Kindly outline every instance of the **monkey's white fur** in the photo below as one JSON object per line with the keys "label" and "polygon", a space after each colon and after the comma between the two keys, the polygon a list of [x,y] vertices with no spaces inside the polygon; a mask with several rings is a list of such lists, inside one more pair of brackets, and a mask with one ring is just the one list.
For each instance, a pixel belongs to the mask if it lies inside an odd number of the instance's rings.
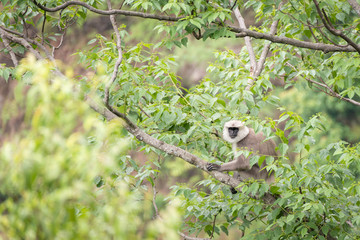
{"label": "monkey's white fur", "polygon": [[[249,132],[249,128],[244,125],[243,122],[242,122],[238,120],[233,120],[229,121],[224,124],[223,133],[223,139],[235,145],[235,149],[236,147],[236,143],[248,136]],[[229,135],[228,128],[232,128],[233,127],[239,128],[239,131],[237,137],[233,138],[232,139]]]}

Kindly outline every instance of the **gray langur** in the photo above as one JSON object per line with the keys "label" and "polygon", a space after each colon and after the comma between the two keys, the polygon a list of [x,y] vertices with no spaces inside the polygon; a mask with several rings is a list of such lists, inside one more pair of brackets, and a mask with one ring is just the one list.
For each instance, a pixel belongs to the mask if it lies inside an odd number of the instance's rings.
{"label": "gray langur", "polygon": [[[232,147],[235,157],[233,161],[220,165],[212,163],[208,163],[207,168],[208,171],[234,171],[234,177],[242,176],[242,178],[246,179],[250,178],[259,179],[264,179],[268,183],[274,182],[274,174],[269,172],[265,169],[266,165],[265,160],[261,167],[257,164],[250,166],[250,159],[252,155],[263,155],[277,157],[277,154],[275,150],[276,146],[275,142],[272,139],[265,141],[265,136],[261,133],[255,133],[253,129],[245,126],[242,121],[236,120],[232,120],[224,123],[223,135],[223,139],[228,142],[232,143]],[[251,151],[252,153],[247,159],[243,155],[237,156],[237,149]],[[231,190],[236,192],[234,189]]]}

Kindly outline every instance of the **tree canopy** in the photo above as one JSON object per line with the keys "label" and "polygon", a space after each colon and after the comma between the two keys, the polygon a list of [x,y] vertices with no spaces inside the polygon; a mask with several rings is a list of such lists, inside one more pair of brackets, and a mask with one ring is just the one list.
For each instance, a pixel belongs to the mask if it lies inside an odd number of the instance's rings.
{"label": "tree canopy", "polygon": [[[22,108],[25,116],[17,135],[5,140],[0,150],[0,210],[0,236],[5,239],[100,238],[131,239],[181,238],[185,239],[220,238],[224,235],[241,234],[243,239],[356,239],[360,234],[360,162],[359,127],[360,87],[358,74],[360,70],[360,4],[355,0],[302,1],[260,0],[235,1],[175,0],[125,0],[121,2],[106,0],[70,1],[55,0],[2,0],[0,16],[0,36],[3,48],[11,63],[1,65],[0,75],[9,82],[18,81],[14,102],[3,107],[3,119],[8,119]],[[250,165],[267,163],[267,170],[275,173],[275,183],[269,184],[259,180],[235,178],[230,174],[206,170],[206,163],[231,161],[233,154],[230,145],[221,139],[222,125],[230,119],[240,119],[257,132],[263,132],[267,139],[276,139],[279,159],[268,156],[251,156]],[[204,42],[232,40],[242,46],[238,51],[222,48],[216,51],[214,60],[208,64],[206,76],[186,89],[175,70],[178,62],[173,50]],[[80,28],[100,15],[108,17],[112,28],[110,34],[101,32],[91,33],[86,45],[74,42],[76,62],[60,62],[69,51],[63,50],[69,35],[80,41]],[[177,167],[165,167],[175,159],[180,170],[186,162],[199,171],[184,184],[175,184],[172,173]],[[152,19],[157,23],[146,25],[143,35],[155,35],[150,43],[131,38],[131,21],[134,17],[140,22]],[[167,170],[172,192],[159,196],[159,179]],[[146,161],[135,160],[129,153],[146,153]],[[229,186],[240,189],[239,193],[231,194]],[[201,56],[192,56],[195,62]],[[253,14],[244,15],[245,9]]]}

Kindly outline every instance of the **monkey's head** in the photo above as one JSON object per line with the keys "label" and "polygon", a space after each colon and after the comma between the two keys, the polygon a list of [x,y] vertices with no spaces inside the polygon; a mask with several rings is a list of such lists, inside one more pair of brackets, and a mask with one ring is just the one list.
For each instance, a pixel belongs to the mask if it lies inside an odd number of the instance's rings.
{"label": "monkey's head", "polygon": [[224,124],[223,135],[224,140],[229,142],[231,143],[235,143],[240,141],[244,138],[249,134],[249,130],[241,121],[237,120],[233,120],[229,121]]}

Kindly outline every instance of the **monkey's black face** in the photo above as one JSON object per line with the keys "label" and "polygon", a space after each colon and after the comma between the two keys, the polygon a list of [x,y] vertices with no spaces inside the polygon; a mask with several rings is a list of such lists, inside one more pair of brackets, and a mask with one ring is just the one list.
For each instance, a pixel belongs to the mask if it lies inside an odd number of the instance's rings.
{"label": "monkey's black face", "polygon": [[228,130],[230,138],[236,138],[238,134],[239,130],[239,128],[235,127],[229,127]]}

